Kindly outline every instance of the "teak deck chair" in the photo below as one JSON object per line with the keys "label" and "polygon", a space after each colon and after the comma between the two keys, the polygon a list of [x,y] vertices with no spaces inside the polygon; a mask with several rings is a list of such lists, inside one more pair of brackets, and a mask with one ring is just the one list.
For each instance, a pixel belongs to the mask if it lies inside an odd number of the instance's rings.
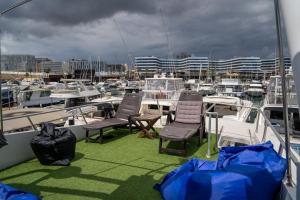
{"label": "teak deck chair", "polygon": [[[132,130],[132,117],[135,116],[139,115],[139,111],[141,106],[142,97],[142,93],[129,93],[124,95],[124,97],[122,101],[119,106],[115,116],[112,118],[105,119],[101,122],[97,122],[83,126],[83,127],[86,131],[86,142],[96,142],[103,143],[103,129],[106,128],[112,127],[129,126],[129,130],[131,134]],[[100,136],[95,139],[90,138],[89,133],[91,131],[96,131],[94,130],[99,130],[100,132]]]}
{"label": "teak deck chair", "polygon": [[[203,111],[203,103],[202,96],[198,93],[194,91],[183,91],[180,95],[175,114],[175,119],[172,123],[171,121],[160,131],[159,153],[164,153],[162,152],[181,154],[186,155],[187,151],[186,145],[188,139],[192,137],[193,135],[197,134],[198,140],[198,145],[200,146],[205,129],[204,126],[205,121]],[[183,142],[184,148],[182,149],[177,149],[163,148],[162,144],[164,140]],[[172,118],[168,117],[170,119]]]}

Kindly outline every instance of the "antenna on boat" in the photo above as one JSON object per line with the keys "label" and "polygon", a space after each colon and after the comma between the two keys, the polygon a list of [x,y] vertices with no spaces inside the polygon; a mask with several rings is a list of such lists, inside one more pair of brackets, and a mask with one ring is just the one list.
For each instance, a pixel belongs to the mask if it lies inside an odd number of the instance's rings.
{"label": "antenna on boat", "polygon": [[[101,79],[101,60],[99,55],[98,58],[98,74],[99,72],[98,76],[98,80],[100,83]],[[95,74],[96,74],[96,73],[95,72]]]}
{"label": "antenna on boat", "polygon": [[286,94],[286,75],[284,62],[283,47],[282,27],[281,22],[281,15],[280,11],[279,0],[274,0],[274,4],[276,20],[277,43],[279,62],[279,67],[281,74],[282,83],[281,84],[282,88],[283,108],[284,125],[285,139],[285,144],[286,158],[288,163],[287,172],[287,184],[290,185],[292,184],[291,166],[290,151],[290,143],[288,117],[287,92]]}
{"label": "antenna on boat", "polygon": [[127,54],[128,60],[130,65],[133,66],[134,64],[134,60],[132,54],[131,54],[125,39],[123,35],[120,27],[115,18],[113,16],[113,21],[117,29],[122,42],[127,52]]}
{"label": "antenna on boat", "polygon": [[170,72],[172,73],[176,73],[175,62],[174,64],[173,57],[173,52],[171,50],[171,45],[169,33],[169,29],[165,20],[164,17],[161,7],[159,11],[160,11],[161,18],[163,25],[163,26],[165,29],[165,34],[167,42],[168,58],[170,62],[166,62],[169,63],[170,63]]}
{"label": "antenna on boat", "polygon": [[[2,71],[1,56],[2,58],[1,49],[1,39],[2,33],[0,29],[0,93],[1,91],[0,100],[0,123],[1,127],[0,132],[0,148],[5,145],[7,145],[6,139],[4,138],[3,131],[3,120],[2,103],[2,86],[1,88],[2,82],[2,77],[1,73]],[[17,2],[13,4],[5,10],[1,12],[0,13],[0,18],[7,13],[8,13],[21,6],[32,1],[33,0],[24,0],[20,2]]]}

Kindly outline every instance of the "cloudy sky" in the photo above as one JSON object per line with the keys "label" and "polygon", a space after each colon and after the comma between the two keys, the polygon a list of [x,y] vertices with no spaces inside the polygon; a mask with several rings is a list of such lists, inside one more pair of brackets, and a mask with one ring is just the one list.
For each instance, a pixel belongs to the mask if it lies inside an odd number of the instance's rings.
{"label": "cloudy sky", "polygon": [[[276,45],[275,25],[273,0],[147,0],[35,0],[4,16],[0,20],[0,27],[2,27],[2,51],[7,54],[31,54],[48,57],[59,60],[64,60],[70,58],[93,58],[115,62],[130,62],[128,57],[141,56],[155,56],[166,57],[170,54],[175,54],[181,52],[188,52],[197,56],[208,56],[220,59],[241,56],[273,57]],[[16,0],[0,0],[0,9],[5,9]]]}

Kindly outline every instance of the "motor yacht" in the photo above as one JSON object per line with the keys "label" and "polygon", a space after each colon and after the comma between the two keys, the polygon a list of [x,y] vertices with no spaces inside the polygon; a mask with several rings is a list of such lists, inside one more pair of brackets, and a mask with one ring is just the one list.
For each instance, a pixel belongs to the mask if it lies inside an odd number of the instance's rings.
{"label": "motor yacht", "polygon": [[35,106],[42,107],[48,105],[58,104],[63,102],[64,98],[57,98],[51,97],[52,92],[51,91],[50,89],[36,88],[38,89],[34,89],[24,90],[19,92],[17,98],[18,107],[20,108],[29,107],[37,107]]}
{"label": "motor yacht", "polygon": [[[269,119],[273,126],[277,129],[279,133],[284,134],[283,108],[282,99],[281,76],[270,76],[270,82],[267,89],[267,93],[265,98],[264,103],[261,109],[266,115]],[[300,121],[299,116],[299,107],[297,103],[297,95],[295,87],[295,81],[291,72],[286,75],[287,89],[287,97],[289,117],[289,123],[290,132],[296,137],[300,137],[300,129],[299,125]]]}
{"label": "motor yacht", "polygon": [[241,81],[240,79],[234,78],[227,78],[225,79],[221,79],[221,81],[217,86],[217,91],[219,95],[229,96],[240,97],[244,96],[244,86]]}
{"label": "motor yacht", "polygon": [[61,79],[65,86],[63,89],[56,89],[52,90],[50,97],[50,98],[57,99],[64,99],[65,101],[65,106],[68,107],[79,105],[85,102],[89,102],[92,98],[96,98],[100,96],[100,92],[92,85],[85,84],[90,82],[90,80],[84,79]]}
{"label": "motor yacht", "polygon": [[199,84],[197,90],[198,91],[202,93],[203,95],[204,96],[208,96],[217,94],[216,93],[216,89],[214,85],[215,84],[209,83],[201,83],[203,84]]}
{"label": "motor yacht", "polygon": [[175,110],[180,93],[184,90],[184,83],[182,79],[182,78],[167,77],[165,76],[167,75],[164,74],[160,75],[156,75],[152,78],[146,78],[145,81],[145,85],[143,91],[144,95],[142,103],[142,110],[144,111],[149,110],[147,111],[154,110],[160,110],[161,112],[164,110]]}
{"label": "motor yacht", "polygon": [[252,83],[250,83],[246,91],[245,92],[248,96],[255,97],[262,97],[264,93],[263,85],[259,82],[255,81],[252,81]]}

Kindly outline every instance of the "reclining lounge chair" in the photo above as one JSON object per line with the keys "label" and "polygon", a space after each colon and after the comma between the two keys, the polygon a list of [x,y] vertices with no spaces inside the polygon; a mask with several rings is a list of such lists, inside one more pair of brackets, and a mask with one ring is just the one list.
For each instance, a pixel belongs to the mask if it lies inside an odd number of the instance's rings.
{"label": "reclining lounge chair", "polygon": [[[186,146],[187,140],[193,136],[193,135],[197,134],[198,140],[198,145],[200,145],[204,131],[205,131],[204,126],[205,122],[203,112],[203,104],[202,97],[199,93],[192,91],[183,91],[180,95],[175,114],[175,121],[171,122],[173,120],[169,120],[168,124],[161,130],[160,135],[159,149],[159,153],[168,152],[168,153],[185,154],[187,153]],[[163,149],[162,144],[166,140],[183,142],[184,148],[180,150],[176,149],[164,148]],[[168,119],[171,119],[169,116]]]}
{"label": "reclining lounge chair", "polygon": [[[97,122],[83,126],[83,127],[86,131],[86,142],[96,142],[103,143],[103,129],[106,128],[112,127],[129,126],[129,130],[131,134],[132,130],[132,122],[131,118],[138,115],[140,109],[142,97],[142,93],[134,93],[128,94],[130,93],[124,95],[124,97],[122,101],[119,106],[115,116],[112,118],[105,119],[101,122]],[[90,138],[89,133],[91,131],[96,131],[94,130],[99,130],[100,132],[100,136],[95,139]]]}

